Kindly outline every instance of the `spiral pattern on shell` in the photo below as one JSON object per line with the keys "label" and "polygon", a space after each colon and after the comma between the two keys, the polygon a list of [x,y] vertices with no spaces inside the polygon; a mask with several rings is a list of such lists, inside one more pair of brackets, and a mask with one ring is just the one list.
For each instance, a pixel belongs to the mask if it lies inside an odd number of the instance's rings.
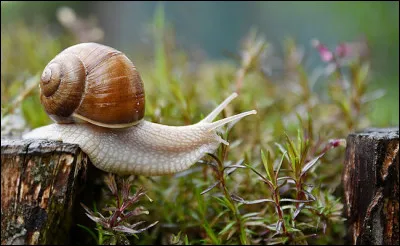
{"label": "spiral pattern on shell", "polygon": [[70,47],[66,49],[49,62],[42,73],[40,85],[41,93],[40,97],[45,110],[53,120],[59,123],[71,123],[77,121],[77,119],[87,121],[94,124],[106,127],[117,128],[130,126],[135,124],[144,117],[145,107],[145,102],[144,87],[139,73],[131,61],[121,52],[110,47],[104,45],[93,43],[82,43]]}

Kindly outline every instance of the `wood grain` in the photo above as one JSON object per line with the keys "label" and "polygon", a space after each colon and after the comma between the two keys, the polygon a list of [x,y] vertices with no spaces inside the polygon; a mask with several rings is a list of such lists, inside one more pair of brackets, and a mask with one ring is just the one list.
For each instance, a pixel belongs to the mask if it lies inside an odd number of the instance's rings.
{"label": "wood grain", "polygon": [[1,244],[64,244],[68,242],[68,236],[72,218],[71,214],[77,189],[84,184],[88,159],[86,155],[80,150],[79,146],[55,141],[35,140],[13,140],[1,139]]}
{"label": "wood grain", "polygon": [[383,129],[371,128],[363,131],[351,134],[347,137],[347,143],[344,172],[342,177],[344,188],[346,215],[348,220],[349,232],[353,244],[392,245],[399,244],[399,128],[387,128]]}

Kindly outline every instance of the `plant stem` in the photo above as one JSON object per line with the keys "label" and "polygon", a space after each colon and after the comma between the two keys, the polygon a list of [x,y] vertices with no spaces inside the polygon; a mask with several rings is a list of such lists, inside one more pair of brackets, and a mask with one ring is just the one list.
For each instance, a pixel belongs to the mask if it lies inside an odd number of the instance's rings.
{"label": "plant stem", "polygon": [[249,244],[248,243],[246,232],[243,224],[242,221],[240,213],[237,207],[233,201],[227,188],[226,185],[225,181],[224,168],[223,164],[226,157],[227,157],[228,147],[228,146],[223,145],[222,148],[221,157],[222,155],[222,160],[218,162],[218,170],[219,174],[218,175],[221,182],[220,183],[223,192],[225,197],[229,203],[229,206],[236,220],[236,223],[239,228],[240,234],[240,238],[241,244],[245,245]]}
{"label": "plant stem", "polygon": [[279,193],[274,190],[273,193],[273,197],[275,202],[275,206],[276,206],[278,212],[279,220],[282,221],[282,227],[284,234],[287,234],[287,232],[284,219],[283,216],[283,215],[280,205],[280,198]]}
{"label": "plant stem", "polygon": [[243,225],[239,210],[233,201],[225,185],[225,181],[223,177],[223,182],[222,180],[221,184],[223,187],[223,191],[226,198],[230,204],[229,205],[229,206],[235,217],[238,228],[239,226],[240,234],[240,240],[243,245],[249,244],[247,242],[247,237],[244,226]]}

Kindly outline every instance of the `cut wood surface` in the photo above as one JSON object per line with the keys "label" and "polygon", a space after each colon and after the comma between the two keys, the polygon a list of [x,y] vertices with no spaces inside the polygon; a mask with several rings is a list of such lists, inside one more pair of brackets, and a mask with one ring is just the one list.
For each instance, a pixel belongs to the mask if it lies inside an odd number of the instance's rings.
{"label": "cut wood surface", "polygon": [[77,145],[67,144],[61,142],[40,140],[13,140],[1,139],[1,244],[66,244],[68,240],[69,230],[71,226],[72,212],[76,190],[84,184],[88,158]]}
{"label": "cut wood surface", "polygon": [[346,214],[348,221],[350,236],[353,244],[394,245],[399,244],[399,128],[387,128],[383,129],[371,128],[363,131],[351,134],[347,137],[347,143],[344,172],[342,176],[343,180],[345,200]]}

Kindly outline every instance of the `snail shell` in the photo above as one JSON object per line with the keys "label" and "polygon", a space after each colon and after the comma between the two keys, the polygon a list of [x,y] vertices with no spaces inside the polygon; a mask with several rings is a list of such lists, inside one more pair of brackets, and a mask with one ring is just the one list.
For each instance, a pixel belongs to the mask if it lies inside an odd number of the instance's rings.
{"label": "snail shell", "polygon": [[139,73],[134,65],[122,52],[107,46],[95,43],[82,43],[70,47],[58,54],[45,68],[42,74],[40,84],[40,100],[47,113],[52,119],[58,123],[71,123],[83,120],[99,126],[114,128],[119,128],[131,126],[137,123],[144,117],[145,107],[145,96],[143,83]]}

